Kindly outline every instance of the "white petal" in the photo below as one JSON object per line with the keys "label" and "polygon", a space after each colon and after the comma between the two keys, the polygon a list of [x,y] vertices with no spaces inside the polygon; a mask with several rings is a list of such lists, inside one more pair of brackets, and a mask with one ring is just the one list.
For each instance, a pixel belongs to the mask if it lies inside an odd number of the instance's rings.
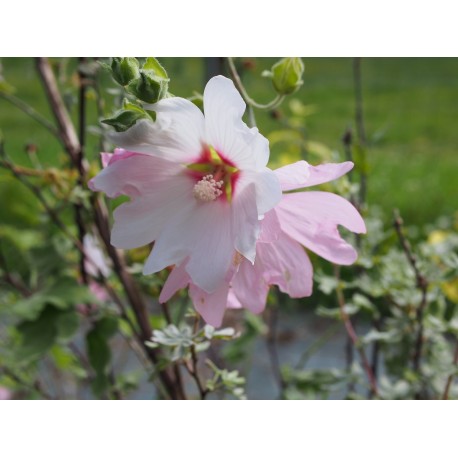
{"label": "white petal", "polygon": [[186,268],[193,282],[201,288],[210,293],[214,292],[224,281],[233,259],[234,251],[234,242],[231,227],[231,210],[230,205],[226,202],[216,201],[214,202],[201,204],[199,211],[199,224],[197,228],[187,226],[185,230],[189,231],[196,230],[196,236],[191,247],[190,258]]}
{"label": "white petal", "polygon": [[189,259],[186,269],[194,283],[201,288],[210,293],[216,290],[224,280],[231,263],[234,250],[230,219],[230,206],[226,203],[220,201],[201,203],[191,198],[178,210],[157,239],[153,250],[144,267],[144,275],[157,272],[168,266],[181,263],[189,255]]}
{"label": "white petal", "polygon": [[191,248],[199,234],[201,223],[197,210],[198,205],[195,199],[191,196],[187,197],[183,197],[183,205],[176,209],[174,213],[167,223],[167,225],[157,238],[155,244],[151,253],[147,259],[143,269],[143,274],[146,275],[158,272],[167,267],[173,265],[179,265],[190,254]]}
{"label": "white petal", "polygon": [[263,215],[272,209],[281,201],[282,193],[279,180],[273,171],[266,167],[259,171],[255,172],[251,171],[247,171],[241,172],[235,187],[234,200],[237,198],[237,193],[242,192],[243,189],[251,183],[255,183],[256,193],[256,199],[258,215],[261,216]]}
{"label": "white petal", "polygon": [[269,155],[268,140],[260,134],[257,128],[250,128],[241,120],[246,107],[245,103],[231,80],[222,76],[216,76],[207,83],[204,93],[204,106],[207,141],[226,159],[242,170],[254,170],[264,167],[267,163]]}
{"label": "white petal", "polygon": [[255,184],[251,183],[242,190],[233,201],[232,208],[232,223],[233,233],[235,240],[235,249],[253,263],[255,259],[256,251],[256,240],[258,239],[260,231],[256,201],[256,191]]}
{"label": "white petal", "polygon": [[156,122],[144,119],[139,121],[125,132],[113,132],[108,135],[109,139],[116,145],[131,151],[150,154],[168,159],[175,162],[188,163],[198,159],[203,151],[204,139],[204,118],[200,110],[191,102],[183,98],[175,97],[162,100],[155,104],[145,107],[156,112]]}

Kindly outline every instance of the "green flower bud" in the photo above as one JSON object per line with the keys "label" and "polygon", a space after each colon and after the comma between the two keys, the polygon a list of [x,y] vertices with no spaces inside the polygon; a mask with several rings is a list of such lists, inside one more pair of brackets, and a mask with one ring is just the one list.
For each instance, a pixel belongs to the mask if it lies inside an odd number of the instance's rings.
{"label": "green flower bud", "polygon": [[139,68],[139,63],[137,59],[133,57],[129,57],[121,58],[116,57],[112,59],[111,68],[114,79],[123,86],[127,85],[133,80],[139,77],[140,73]]}
{"label": "green flower bud", "polygon": [[128,91],[140,100],[149,103],[154,103],[163,98],[166,97],[168,89],[168,80],[157,76],[153,70],[145,70],[141,69],[139,78],[138,78],[130,82],[127,88]]}
{"label": "green flower bud", "polygon": [[274,64],[269,75],[272,79],[273,84],[275,89],[279,94],[284,95],[290,94],[296,91],[303,83],[302,77],[304,70],[304,65],[301,58],[284,58]]}

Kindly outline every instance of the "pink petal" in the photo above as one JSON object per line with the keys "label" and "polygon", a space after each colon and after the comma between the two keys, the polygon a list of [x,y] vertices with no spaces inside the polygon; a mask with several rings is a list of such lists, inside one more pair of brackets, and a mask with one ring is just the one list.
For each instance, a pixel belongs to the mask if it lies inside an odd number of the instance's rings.
{"label": "pink petal", "polygon": [[109,163],[111,158],[113,155],[112,153],[102,152],[100,153],[102,165],[103,168],[107,167]]}
{"label": "pink petal", "polygon": [[346,200],[335,194],[323,192],[302,192],[285,195],[276,210],[283,231],[295,240],[329,261],[339,264],[348,265],[353,263],[357,258],[357,253],[354,248],[342,239],[337,229],[337,225],[342,225],[352,232],[365,233],[366,229],[363,220],[355,208]]}
{"label": "pink petal", "polygon": [[163,99],[152,105],[145,105],[145,108],[156,112],[156,122],[143,119],[124,132],[111,132],[108,136],[114,144],[130,151],[149,154],[164,158],[174,162],[187,163],[192,162],[200,157],[205,141],[204,118],[200,110],[191,101],[178,97]]}
{"label": "pink petal", "polygon": [[214,292],[210,294],[193,284],[190,285],[189,293],[195,307],[198,312],[207,323],[216,328],[221,326],[225,311],[228,298],[229,287],[228,283],[224,283]]}
{"label": "pink petal", "polygon": [[258,242],[270,243],[278,240],[281,230],[281,228],[275,209],[273,209],[265,214],[261,222],[261,233]]}
{"label": "pink petal", "polygon": [[310,261],[303,247],[285,234],[281,233],[279,239],[272,243],[259,243],[257,249],[257,256],[262,265],[264,280],[269,284],[274,284],[278,286],[282,292],[286,293],[292,298],[305,297],[312,295],[313,279],[313,269]]}
{"label": "pink petal", "polygon": [[148,155],[129,152],[127,151],[121,154],[112,156],[108,166],[89,182],[89,187],[94,191],[102,191],[109,197],[113,198],[122,194],[133,196],[143,194],[149,192],[154,192],[158,183],[170,180],[174,180],[176,175],[184,176],[185,167],[167,160]]}
{"label": "pink petal", "polygon": [[179,290],[184,288],[189,284],[190,278],[185,269],[186,261],[180,265],[173,268],[168,277],[163,287],[159,297],[159,302],[162,303],[169,301],[174,294]]}
{"label": "pink petal", "polygon": [[227,303],[227,308],[234,309],[241,309],[242,307],[241,303],[240,303],[235,294],[232,288],[231,287],[228,294]]}
{"label": "pink petal", "polygon": [[257,259],[254,266],[245,259],[240,266],[239,270],[234,277],[232,284],[232,288],[236,297],[243,307],[257,314],[262,312],[265,308],[269,287],[264,278],[262,266]]}
{"label": "pink petal", "polygon": [[111,270],[108,264],[108,262],[102,250],[98,241],[95,237],[90,234],[86,234],[83,239],[83,243],[85,255],[88,259],[85,260],[85,269],[88,274],[97,277],[100,272],[103,276],[107,277],[110,273]]}
{"label": "pink petal", "polygon": [[260,134],[257,128],[250,128],[241,120],[246,107],[245,103],[231,80],[222,76],[216,76],[207,83],[204,93],[204,107],[207,141],[221,154],[238,168],[245,170],[255,170],[266,166],[269,155],[268,140]]}
{"label": "pink petal", "polygon": [[334,180],[340,177],[353,168],[354,164],[350,162],[322,164],[317,166],[312,166],[305,161],[298,161],[298,162],[276,169],[274,172],[280,181],[282,191],[286,191],[313,186]]}

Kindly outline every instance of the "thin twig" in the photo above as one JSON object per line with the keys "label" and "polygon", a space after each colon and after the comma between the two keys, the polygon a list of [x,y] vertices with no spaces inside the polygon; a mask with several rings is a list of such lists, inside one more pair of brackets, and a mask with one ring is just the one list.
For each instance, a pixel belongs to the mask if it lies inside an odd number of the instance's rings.
{"label": "thin twig", "polygon": [[419,374],[421,370],[421,361],[423,342],[424,325],[423,321],[424,313],[427,303],[427,297],[428,281],[420,271],[418,267],[416,256],[414,254],[410,243],[404,234],[403,229],[403,221],[398,210],[394,210],[393,213],[394,217],[394,221],[393,223],[401,246],[414,272],[416,280],[416,285],[421,293],[421,300],[419,305],[416,310],[416,320],[418,324],[418,328],[413,356],[413,369]]}
{"label": "thin twig", "polygon": [[[178,364],[174,364],[173,367],[175,376],[178,384],[182,387],[181,389],[185,395],[185,393],[184,386],[180,370]],[[163,302],[165,303],[161,303],[162,310],[167,322],[169,325],[173,323],[169,309],[168,304],[169,303]]]}
{"label": "thin twig", "polygon": [[[449,398],[449,393],[454,377],[452,373],[448,378],[446,384],[442,398],[444,400],[448,400]],[[453,364],[455,371],[458,364],[458,340],[457,340],[454,353]]]}
{"label": "thin twig", "polygon": [[10,272],[5,258],[1,246],[0,242],[0,266],[4,271],[3,275],[3,279],[11,286],[20,292],[23,296],[28,297],[31,295],[31,291],[19,280],[14,277]]}
{"label": "thin twig", "polygon": [[[359,145],[363,150],[366,146],[367,142],[364,123],[363,102],[362,86],[361,65],[361,58],[355,57],[353,60],[353,72],[355,96],[355,121]],[[366,171],[363,166],[360,171],[359,204],[361,208],[365,203],[367,191],[367,176]]]}
{"label": "thin twig", "polygon": [[280,363],[277,346],[277,333],[278,313],[278,309],[275,307],[271,307],[268,312],[268,333],[266,338],[266,342],[268,351],[271,368],[279,390],[279,397],[282,398],[286,385],[281,372]]}
{"label": "thin twig", "polygon": [[327,343],[328,339],[335,335],[337,331],[340,327],[340,323],[334,323],[333,325],[329,326],[329,328],[307,347],[300,357],[295,367],[296,370],[304,369],[306,364],[313,354],[318,351],[321,347]]}
{"label": "thin twig", "polygon": [[[78,185],[83,188],[85,177],[85,168],[84,164],[85,144],[86,116],[86,87],[85,76],[80,70],[78,73],[80,86],[79,91],[79,114],[78,118],[79,124],[79,149],[76,158],[76,163],[78,171]],[[78,237],[81,244],[84,244],[84,238],[86,233],[86,229],[84,224],[83,213],[84,208],[81,202],[79,202],[74,205],[75,209],[75,220],[78,230]],[[86,271],[84,255],[81,253],[80,258],[79,268],[82,280],[84,284],[88,284],[88,275]],[[79,59],[80,64],[84,63],[84,58]]]}
{"label": "thin twig", "polygon": [[235,85],[239,91],[246,104],[255,108],[266,110],[275,108],[279,106],[284,100],[284,96],[277,94],[275,98],[270,102],[266,104],[259,104],[249,96],[244,86],[238,73],[234,63],[233,58],[229,57],[227,59],[230,73]]}
{"label": "thin twig", "polygon": [[40,76],[58,126],[58,130],[59,136],[66,150],[69,154],[74,162],[77,163],[77,157],[80,151],[80,147],[78,138],[70,118],[61,97],[59,89],[50,64],[48,58],[37,58],[36,63],[38,72]]}
{"label": "thin twig", "polygon": [[20,385],[21,385],[30,390],[33,390],[37,392],[45,399],[50,400],[54,399],[43,387],[38,378],[31,384],[23,380],[17,375],[8,368],[6,367],[0,367],[0,371]]}
{"label": "thin twig", "polygon": [[[201,400],[205,400],[207,395],[208,395],[209,391],[202,383],[199,376],[198,371],[198,357],[194,345],[191,345],[190,349],[191,355],[191,361],[185,361],[185,365],[184,365],[188,372],[194,380],[198,389]],[[196,315],[194,323],[193,334],[196,334],[198,330],[200,321],[200,317]]]}
{"label": "thin twig", "polygon": [[340,267],[334,264],[334,273],[337,281],[336,294],[342,319],[344,323],[347,333],[358,352],[369,382],[372,394],[376,397],[378,395],[377,384],[364,349],[359,342],[359,340],[350,318],[345,309],[345,300],[340,281]]}
{"label": "thin twig", "polygon": [[36,121],[49,131],[52,135],[59,139],[60,137],[58,131],[52,123],[28,104],[14,95],[3,92],[0,92],[0,97],[12,104]]}
{"label": "thin twig", "polygon": [[[150,348],[145,344],[150,338],[152,333],[145,302],[132,277],[127,271],[122,255],[111,245],[107,209],[94,194],[91,200],[95,223],[102,240],[113,263],[114,270],[121,282],[131,305],[140,328],[140,333],[137,337],[153,363],[157,364],[160,358],[160,352],[156,349]],[[59,91],[56,80],[48,60],[44,58],[37,58],[37,68],[43,83],[52,110],[57,121],[60,137],[73,163],[81,174],[85,175],[85,164],[80,162],[78,156],[81,150],[78,138]],[[181,388],[176,382],[174,375],[166,368],[158,372],[160,378],[172,398],[177,399],[184,399],[184,394]]]}

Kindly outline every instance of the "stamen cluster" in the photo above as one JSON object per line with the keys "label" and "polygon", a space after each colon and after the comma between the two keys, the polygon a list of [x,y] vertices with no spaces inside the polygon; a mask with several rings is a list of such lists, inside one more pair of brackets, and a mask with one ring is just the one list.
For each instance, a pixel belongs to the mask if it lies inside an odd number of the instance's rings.
{"label": "stamen cluster", "polygon": [[224,180],[216,181],[211,173],[205,176],[199,181],[195,184],[193,191],[193,195],[196,199],[204,202],[208,202],[216,200],[223,192],[221,189],[224,183]]}

